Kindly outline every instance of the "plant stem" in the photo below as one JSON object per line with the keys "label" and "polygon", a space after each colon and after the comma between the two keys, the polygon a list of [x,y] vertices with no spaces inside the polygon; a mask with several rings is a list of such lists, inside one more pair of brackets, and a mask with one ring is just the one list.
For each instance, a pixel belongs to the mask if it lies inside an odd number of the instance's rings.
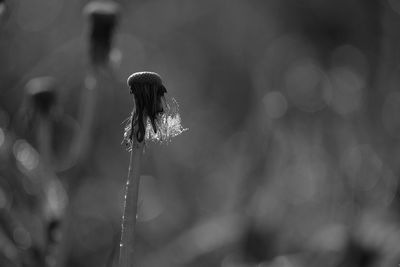
{"label": "plant stem", "polygon": [[51,138],[50,127],[50,123],[49,119],[43,116],[40,116],[39,118],[37,134],[37,149],[40,154],[42,159],[47,165],[47,166],[51,166],[52,153],[51,150]]}
{"label": "plant stem", "polygon": [[79,121],[81,129],[76,145],[75,150],[75,157],[81,162],[87,160],[87,158],[89,151],[88,151],[92,142],[90,138],[92,137],[93,131],[93,127],[95,114],[96,104],[98,96],[99,77],[95,73],[86,75],[85,80],[85,87],[82,93],[81,100],[81,108],[79,116]]}
{"label": "plant stem", "polygon": [[142,141],[136,149],[132,149],[130,157],[130,162],[128,170],[128,174],[125,192],[125,199],[123,215],[122,220],[122,228],[121,235],[120,250],[119,267],[132,267],[134,262],[134,243],[136,236],[136,221],[137,207],[139,187],[140,175],[140,168],[144,145]]}

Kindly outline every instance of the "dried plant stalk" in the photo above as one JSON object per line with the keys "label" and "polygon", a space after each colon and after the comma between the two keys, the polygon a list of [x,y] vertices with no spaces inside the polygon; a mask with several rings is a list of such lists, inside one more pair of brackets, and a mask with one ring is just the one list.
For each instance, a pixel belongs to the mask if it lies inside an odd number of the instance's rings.
{"label": "dried plant stalk", "polygon": [[159,75],[153,72],[139,72],[131,75],[128,79],[128,84],[131,93],[134,97],[134,108],[125,128],[124,139],[131,153],[125,195],[124,214],[122,220],[122,227],[120,249],[119,267],[132,267],[134,263],[134,257],[135,253],[134,248],[136,236],[136,219],[140,177],[140,168],[142,155],[146,141],[168,141],[173,137],[186,130],[181,127],[179,114],[177,112],[172,115],[167,113],[170,109],[164,98],[166,90]]}
{"label": "dried plant stalk", "polygon": [[157,131],[155,123],[159,115],[164,112],[161,99],[166,91],[158,74],[150,72],[142,72],[131,75],[128,79],[128,85],[134,97],[135,106],[129,121],[130,127],[129,133],[124,132],[124,138],[129,144],[131,153],[126,186],[125,197],[124,212],[122,220],[122,227],[120,249],[119,267],[129,267],[133,266],[134,260],[134,247],[136,234],[135,230],[136,224],[137,205],[140,179],[140,168],[144,145],[145,130],[145,124],[149,118],[151,120],[155,131]]}
{"label": "dried plant stalk", "polygon": [[125,193],[124,214],[122,218],[122,227],[120,247],[120,252],[119,267],[125,267],[132,266],[134,261],[134,251],[136,222],[137,206],[139,189],[140,177],[140,169],[142,155],[143,153],[144,144],[143,142],[138,145],[137,149],[131,149],[130,161],[128,171],[128,175],[126,184]]}

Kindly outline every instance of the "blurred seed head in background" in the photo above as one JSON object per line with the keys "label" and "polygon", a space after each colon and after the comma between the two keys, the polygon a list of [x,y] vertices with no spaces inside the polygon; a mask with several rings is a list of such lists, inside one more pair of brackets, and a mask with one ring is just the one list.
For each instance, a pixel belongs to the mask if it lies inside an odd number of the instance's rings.
{"label": "blurred seed head in background", "polygon": [[29,99],[29,105],[32,105],[31,110],[39,112],[43,116],[49,116],[52,110],[56,104],[56,91],[55,93],[56,82],[54,78],[50,77],[39,77],[31,80],[26,84],[26,93]]}
{"label": "blurred seed head in background", "polygon": [[84,13],[87,17],[89,21],[90,25],[90,45],[89,49],[90,53],[90,59],[93,65],[102,65],[108,63],[113,41],[113,34],[119,19],[119,6],[116,2],[110,1],[92,1],[86,5],[84,9]]}

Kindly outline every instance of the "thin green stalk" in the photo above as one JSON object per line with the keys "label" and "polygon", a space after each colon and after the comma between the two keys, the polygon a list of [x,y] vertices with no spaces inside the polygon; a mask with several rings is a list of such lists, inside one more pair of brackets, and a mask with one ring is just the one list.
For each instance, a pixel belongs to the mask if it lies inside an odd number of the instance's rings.
{"label": "thin green stalk", "polygon": [[131,150],[130,161],[128,170],[128,174],[125,191],[125,198],[123,215],[122,220],[122,226],[120,248],[119,267],[132,267],[134,263],[134,256],[135,252],[134,247],[136,236],[136,221],[137,207],[139,187],[140,178],[141,160],[143,152],[144,145],[142,141],[137,148]]}

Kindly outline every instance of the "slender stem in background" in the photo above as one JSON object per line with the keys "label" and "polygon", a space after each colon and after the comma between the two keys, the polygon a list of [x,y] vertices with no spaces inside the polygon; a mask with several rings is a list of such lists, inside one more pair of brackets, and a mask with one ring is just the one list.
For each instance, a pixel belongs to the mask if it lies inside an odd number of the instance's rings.
{"label": "slender stem in background", "polygon": [[85,79],[85,87],[82,93],[81,104],[81,108],[79,118],[79,122],[81,129],[75,148],[75,157],[80,161],[84,161],[88,152],[90,145],[90,139],[92,135],[92,131],[94,120],[95,108],[97,99],[98,89],[98,79],[97,75],[88,74]]}
{"label": "slender stem in background", "polygon": [[[51,111],[44,114],[37,112],[37,116],[36,145],[42,162],[39,169],[40,174],[42,191],[42,214],[44,217],[45,234],[44,253],[45,266],[54,266],[59,242],[56,232],[60,231],[59,225],[64,218],[65,207],[67,199],[63,185],[54,172],[55,169],[53,157],[52,140],[53,136],[52,131]],[[35,108],[39,110],[40,106]]]}
{"label": "slender stem in background", "polygon": [[[50,121],[48,117],[40,115],[39,120],[37,134],[37,144],[38,150],[44,163],[43,165],[45,168],[42,172],[42,185],[44,193],[43,200],[45,202],[44,207],[44,217],[49,216],[48,211],[49,205],[48,201],[50,201],[49,193],[50,187],[56,183],[56,182],[51,179],[55,179],[55,176],[50,175],[48,172],[52,172],[53,170],[52,160],[51,137]],[[52,234],[49,228],[51,221],[49,220],[57,220],[54,218],[46,218],[46,237],[45,250],[46,266],[55,266],[49,262],[56,260],[55,259],[55,247],[56,243],[52,239],[51,234]],[[54,214],[49,215],[54,217]],[[56,218],[60,220],[62,218]]]}
{"label": "slender stem in background", "polygon": [[130,161],[128,170],[128,174],[125,192],[125,199],[123,215],[122,220],[122,228],[121,235],[120,250],[119,267],[132,267],[134,262],[134,246],[136,235],[136,221],[137,207],[139,187],[140,177],[140,168],[144,145],[142,141],[137,148],[132,149],[130,157]]}
{"label": "slender stem in background", "polygon": [[52,155],[51,148],[51,136],[50,123],[47,117],[41,116],[39,118],[39,123],[37,137],[37,143],[38,151],[40,154],[43,161],[49,166],[51,166]]}
{"label": "slender stem in background", "polygon": [[[92,144],[94,122],[96,109],[96,106],[99,93],[100,81],[100,75],[95,71],[86,74],[84,81],[84,87],[81,92],[79,109],[78,122],[80,126],[80,130],[73,144],[72,159],[78,167],[75,174],[70,176],[68,181],[69,189],[68,193],[69,197],[73,197],[82,178],[79,172],[84,168],[90,154],[90,148]],[[56,267],[65,267],[68,255],[68,247],[70,240],[69,232],[72,231],[71,226],[74,219],[73,209],[70,206],[66,211],[65,219],[60,230],[62,240],[56,253]]]}

